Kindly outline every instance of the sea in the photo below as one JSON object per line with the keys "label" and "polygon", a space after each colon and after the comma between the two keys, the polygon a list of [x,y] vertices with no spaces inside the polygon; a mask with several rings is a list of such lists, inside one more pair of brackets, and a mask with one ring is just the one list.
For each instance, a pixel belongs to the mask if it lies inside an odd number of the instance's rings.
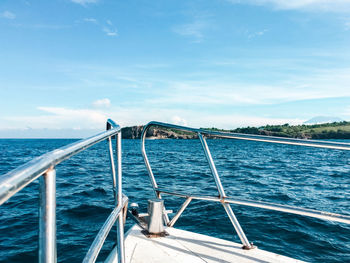
{"label": "sea", "polygon": [[[350,152],[335,150],[247,141],[223,139],[207,139],[208,144],[227,195],[235,198],[257,200],[346,214],[350,215]],[[86,254],[95,236],[114,207],[110,166],[106,142],[101,142],[63,162],[57,166],[57,254],[59,262],[81,262]],[[309,262],[350,262],[350,225],[257,208],[232,205],[233,210],[250,242],[259,248]],[[186,140],[164,139],[164,140],[146,140],[147,152],[159,187],[188,193],[217,196],[218,193],[199,140]],[[39,183],[37,179],[0,206],[0,262],[38,262],[38,221]],[[178,228],[233,241],[240,242],[221,203],[193,200],[174,226]],[[140,140],[127,140],[122,141],[122,155],[123,191],[129,198],[129,203],[134,202],[139,204],[140,212],[146,212],[147,200],[155,196],[140,152]],[[77,141],[73,139],[0,139],[0,176],[42,154]],[[106,241],[97,260],[102,262],[116,243],[116,228],[113,228]],[[163,195],[166,208],[176,211],[185,199]],[[126,230],[132,226],[132,221],[127,219]]]}

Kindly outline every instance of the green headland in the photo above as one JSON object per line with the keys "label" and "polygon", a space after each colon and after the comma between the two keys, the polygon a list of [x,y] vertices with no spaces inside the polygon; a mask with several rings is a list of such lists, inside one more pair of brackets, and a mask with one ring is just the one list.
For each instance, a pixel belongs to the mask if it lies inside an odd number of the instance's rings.
{"label": "green headland", "polygon": [[[269,125],[258,127],[245,127],[229,130],[219,129],[214,127],[210,128],[203,128],[201,129],[229,132],[274,136],[293,138],[312,139],[350,139],[350,122],[344,121],[338,122],[320,124],[313,124],[291,125],[287,124],[279,125]],[[167,138],[178,139],[192,139],[197,137],[197,135],[193,133],[180,131],[175,129],[167,129],[159,127],[151,127],[147,133],[147,137],[152,137],[155,139],[163,139]],[[122,129],[123,138],[132,139],[139,139],[144,126],[133,126],[131,127],[126,127]]]}
{"label": "green headland", "polygon": [[[313,139],[350,139],[350,122],[344,121],[340,122],[337,122],[321,124],[305,125],[291,125],[287,124],[281,125],[269,125],[258,127],[247,127],[239,128],[229,131],[232,132],[251,134],[264,135],[284,137],[294,138]],[[214,128],[210,128],[210,130],[219,130]]]}

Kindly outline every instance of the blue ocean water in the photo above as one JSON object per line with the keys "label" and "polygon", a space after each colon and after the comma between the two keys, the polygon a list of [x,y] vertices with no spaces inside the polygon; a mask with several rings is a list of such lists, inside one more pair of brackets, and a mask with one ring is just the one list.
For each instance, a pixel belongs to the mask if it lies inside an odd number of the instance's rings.
{"label": "blue ocean water", "polygon": [[[342,151],[232,140],[207,140],[227,195],[239,198],[244,198],[298,206],[346,214],[350,214],[350,153]],[[113,207],[113,198],[109,162],[106,143],[102,142],[62,163],[57,168],[57,224],[58,262],[81,262],[94,238]],[[311,262],[350,262],[350,226],[348,225],[255,208],[231,205],[249,240],[262,249]],[[151,164],[159,186],[178,191],[209,195],[217,195],[215,184],[198,140],[148,140],[146,144]],[[36,262],[38,242],[38,180],[14,196],[0,207],[0,262]],[[192,201],[174,227],[240,242],[221,204],[202,201]],[[148,199],[154,196],[141,154],[139,140],[123,140],[123,187],[131,202],[138,202],[141,210],[145,211]],[[67,139],[1,139],[0,144],[0,176],[37,156],[75,141]],[[114,228],[104,246],[99,260],[103,260],[115,243],[116,233]],[[164,196],[167,209],[177,209],[184,199]],[[125,227],[129,227],[133,224],[129,220]]]}

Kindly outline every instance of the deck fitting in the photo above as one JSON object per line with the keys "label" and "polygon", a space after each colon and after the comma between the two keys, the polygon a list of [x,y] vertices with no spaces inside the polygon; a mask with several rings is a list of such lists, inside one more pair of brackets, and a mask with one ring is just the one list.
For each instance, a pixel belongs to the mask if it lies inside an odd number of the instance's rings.
{"label": "deck fitting", "polygon": [[250,246],[245,246],[247,245],[242,246],[242,249],[245,250],[249,250],[257,248],[257,246],[254,246],[253,243],[250,243]]}
{"label": "deck fitting", "polygon": [[148,232],[147,230],[142,230],[141,233],[145,235],[148,238],[153,238],[164,237],[169,236],[169,232],[168,234],[166,231],[164,231],[160,233],[156,233],[156,234]]}

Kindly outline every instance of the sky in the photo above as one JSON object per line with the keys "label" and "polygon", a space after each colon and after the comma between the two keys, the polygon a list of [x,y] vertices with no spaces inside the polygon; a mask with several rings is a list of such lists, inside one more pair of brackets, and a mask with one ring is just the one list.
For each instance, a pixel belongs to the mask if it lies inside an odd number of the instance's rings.
{"label": "sky", "polygon": [[260,126],[268,124],[299,124],[316,116],[332,116],[350,121],[350,0],[196,0],[192,1],[170,0],[137,1],[107,0],[0,0],[0,137],[11,137],[14,130],[20,131],[22,137],[32,137],[39,130],[53,130],[49,136],[71,136],[70,130],[80,135],[86,130],[104,130],[107,117],[124,126],[139,125],[154,120],[196,127],[215,127],[228,129],[245,126]]}

